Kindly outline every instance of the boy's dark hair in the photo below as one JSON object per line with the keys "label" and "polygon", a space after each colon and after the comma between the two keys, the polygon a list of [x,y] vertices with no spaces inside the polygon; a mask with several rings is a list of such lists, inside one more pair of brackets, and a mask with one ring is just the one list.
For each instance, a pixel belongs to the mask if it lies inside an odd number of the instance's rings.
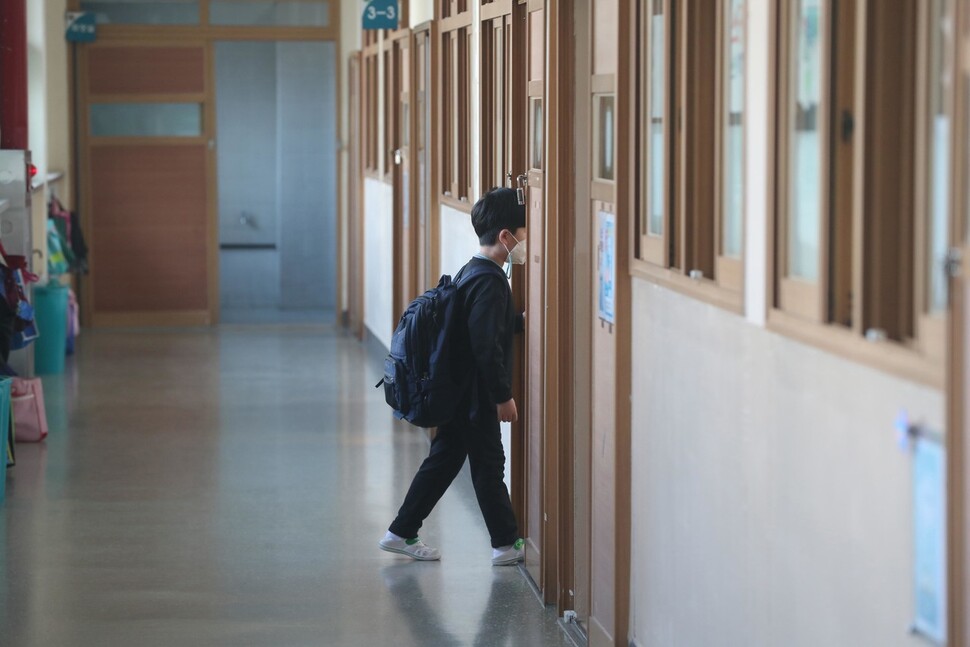
{"label": "boy's dark hair", "polygon": [[513,232],[517,229],[526,226],[526,214],[525,205],[519,205],[515,189],[497,187],[489,190],[476,202],[472,209],[471,214],[472,223],[481,245],[490,246],[495,244],[501,231],[507,229]]}

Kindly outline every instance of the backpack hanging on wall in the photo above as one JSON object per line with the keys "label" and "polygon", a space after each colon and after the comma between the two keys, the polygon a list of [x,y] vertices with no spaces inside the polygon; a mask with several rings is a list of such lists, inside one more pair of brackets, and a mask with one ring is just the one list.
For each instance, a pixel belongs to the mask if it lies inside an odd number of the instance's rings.
{"label": "backpack hanging on wall", "polygon": [[[0,354],[23,348],[37,338],[38,334],[34,320],[33,308],[26,296],[28,283],[38,282],[39,277],[29,271],[26,257],[18,255],[8,255],[0,242],[0,281],[3,287],[3,296],[9,309],[13,314],[13,322],[8,328],[8,319],[0,316],[0,337]],[[8,358],[0,357],[5,363]]]}

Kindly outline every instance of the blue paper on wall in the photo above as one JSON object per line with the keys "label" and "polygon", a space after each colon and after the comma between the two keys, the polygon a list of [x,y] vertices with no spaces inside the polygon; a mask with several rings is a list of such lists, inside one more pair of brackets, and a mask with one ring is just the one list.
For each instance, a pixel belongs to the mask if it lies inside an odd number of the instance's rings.
{"label": "blue paper on wall", "polygon": [[913,471],[914,538],[915,598],[915,613],[914,630],[942,645],[946,643],[947,606],[946,582],[946,529],[945,450],[941,444],[926,438],[919,438],[915,444]]}

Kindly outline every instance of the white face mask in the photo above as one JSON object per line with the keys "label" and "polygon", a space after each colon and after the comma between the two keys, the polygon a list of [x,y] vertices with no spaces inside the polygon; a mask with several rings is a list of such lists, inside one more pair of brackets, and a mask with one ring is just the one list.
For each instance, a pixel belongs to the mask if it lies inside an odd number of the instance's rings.
{"label": "white face mask", "polygon": [[509,253],[508,260],[511,264],[522,265],[526,263],[527,259],[526,241],[520,241],[512,235],[513,239],[515,239],[517,244],[510,250],[505,246]]}

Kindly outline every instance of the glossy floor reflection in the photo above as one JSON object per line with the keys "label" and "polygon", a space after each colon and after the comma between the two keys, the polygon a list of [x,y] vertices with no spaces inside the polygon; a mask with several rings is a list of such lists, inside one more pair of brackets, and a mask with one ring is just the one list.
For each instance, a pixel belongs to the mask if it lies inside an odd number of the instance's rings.
{"label": "glossy floor reflection", "polygon": [[18,463],[7,479],[7,500],[0,510],[0,644],[5,647],[374,646],[536,646],[568,644],[551,611],[541,607],[520,570],[491,568],[489,542],[466,471],[445,497],[421,534],[443,549],[442,563],[416,563],[379,551],[376,547],[428,445],[422,432],[394,424],[376,384],[382,357],[339,332],[322,326],[226,327],[217,330],[84,333],[66,375],[44,379],[52,434],[45,445],[19,445]]}

